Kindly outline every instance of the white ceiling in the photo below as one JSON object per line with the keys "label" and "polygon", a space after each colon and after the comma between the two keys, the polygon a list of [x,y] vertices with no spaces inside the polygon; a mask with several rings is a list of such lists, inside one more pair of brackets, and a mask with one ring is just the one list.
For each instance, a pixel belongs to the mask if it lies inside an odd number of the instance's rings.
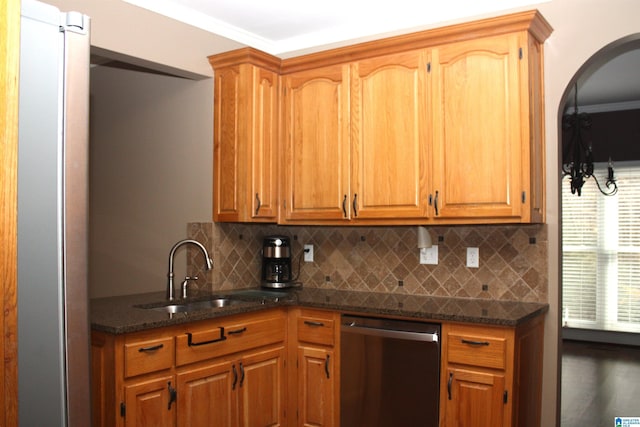
{"label": "white ceiling", "polygon": [[409,32],[415,29],[427,27],[453,20],[499,12],[522,7],[532,8],[549,0],[370,0],[325,0],[321,2],[304,0],[122,0],[124,1],[278,56],[285,57],[289,53],[340,42],[396,33]]}
{"label": "white ceiling", "polygon": [[[123,0],[123,1],[283,58],[324,49],[336,45],[373,39],[435,27],[453,21],[515,10],[531,9],[550,0],[325,0],[321,2],[313,2],[305,0]],[[578,82],[579,107],[594,106],[591,111],[633,108],[640,108],[640,45],[634,42],[602,56],[601,60],[590,65]],[[568,104],[573,106],[573,94]]]}

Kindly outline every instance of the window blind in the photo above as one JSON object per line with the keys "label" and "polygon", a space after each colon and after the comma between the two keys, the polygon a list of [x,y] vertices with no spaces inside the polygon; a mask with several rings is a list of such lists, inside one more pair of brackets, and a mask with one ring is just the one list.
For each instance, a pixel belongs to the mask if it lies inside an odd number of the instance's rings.
{"label": "window blind", "polygon": [[[586,180],[580,197],[571,193],[568,178],[562,180],[562,264],[563,324],[570,327],[633,332],[640,332],[640,163],[617,163],[615,170],[619,190],[616,196],[604,196],[599,192],[593,179]],[[606,172],[606,164],[598,164],[595,173],[604,183]]]}

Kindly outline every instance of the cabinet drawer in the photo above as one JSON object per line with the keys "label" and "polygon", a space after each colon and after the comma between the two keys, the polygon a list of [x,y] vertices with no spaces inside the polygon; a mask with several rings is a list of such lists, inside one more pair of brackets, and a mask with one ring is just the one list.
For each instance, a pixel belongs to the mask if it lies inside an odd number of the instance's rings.
{"label": "cabinet drawer", "polygon": [[140,339],[133,341],[124,343],[124,371],[125,377],[130,377],[171,368],[173,364],[174,346],[174,338],[171,336],[151,339]]}
{"label": "cabinet drawer", "polygon": [[195,326],[176,337],[176,365],[182,365],[225,355],[280,342],[285,339],[286,319],[283,312],[278,311],[270,314],[246,316],[234,319],[232,318],[209,322],[205,325]]}
{"label": "cabinet drawer", "polygon": [[324,313],[306,313],[303,311],[297,320],[298,341],[306,342],[324,345],[333,346],[335,342],[335,326],[336,322],[331,314],[322,315]]}
{"label": "cabinet drawer", "polygon": [[455,333],[453,332],[448,334],[447,346],[449,363],[457,363],[469,365],[500,369],[505,369],[507,342],[507,338],[478,334],[473,334]]}

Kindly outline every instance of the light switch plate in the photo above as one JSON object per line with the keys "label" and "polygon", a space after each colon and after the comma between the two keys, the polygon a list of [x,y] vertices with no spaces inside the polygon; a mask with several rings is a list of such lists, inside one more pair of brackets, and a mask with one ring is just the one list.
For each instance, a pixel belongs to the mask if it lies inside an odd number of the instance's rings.
{"label": "light switch plate", "polygon": [[305,244],[304,247],[304,261],[307,262],[313,262],[314,260],[314,248],[312,244]]}
{"label": "light switch plate", "polygon": [[420,264],[437,265],[438,263],[438,245],[434,245],[430,248],[420,248]]}
{"label": "light switch plate", "polygon": [[467,267],[472,268],[479,268],[479,248],[475,247],[468,247],[467,250]]}

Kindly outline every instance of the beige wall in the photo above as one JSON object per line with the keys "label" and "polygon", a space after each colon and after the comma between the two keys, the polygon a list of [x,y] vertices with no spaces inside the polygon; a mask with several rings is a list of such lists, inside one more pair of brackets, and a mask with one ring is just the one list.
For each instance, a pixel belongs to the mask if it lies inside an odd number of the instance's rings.
{"label": "beige wall", "polygon": [[541,4],[539,8],[555,30],[545,44],[545,87],[547,163],[547,222],[549,229],[549,296],[550,310],[546,320],[545,342],[544,379],[543,426],[552,426],[555,407],[552,397],[559,377],[557,358],[560,320],[560,279],[559,228],[560,218],[559,195],[559,151],[558,144],[560,107],[565,104],[567,89],[573,83],[572,79],[588,60],[602,48],[619,39],[635,34],[640,38],[640,2],[633,0],[554,0],[548,3]]}
{"label": "beige wall", "polygon": [[212,76],[211,68],[207,60],[207,56],[241,47],[239,43],[206,32],[202,30],[184,25],[176,21],[119,0],[40,0],[56,6],[63,11],[75,10],[86,14],[92,18],[91,41],[92,47],[100,49],[103,54],[114,53],[116,59],[121,55],[125,55],[129,61],[139,61],[138,65],[148,62],[155,64],[156,68],[167,67],[183,71],[187,77]]}
{"label": "beige wall", "polygon": [[[549,297],[550,309],[546,325],[543,418],[542,426],[554,426],[556,418],[556,403],[559,312],[559,214],[558,191],[559,166],[558,155],[558,120],[559,108],[564,99],[566,90],[575,74],[589,58],[606,45],[629,35],[640,33],[640,3],[636,0],[552,0],[537,6],[555,30],[545,45],[545,75],[547,162],[547,217],[549,236]],[[92,15],[94,28],[92,41],[94,46],[203,75],[211,75],[204,57],[234,44],[178,24],[164,17],[159,17],[115,0],[88,1],[76,0],[48,0],[63,9],[77,9]],[[173,170],[179,173],[180,165],[175,163]]]}
{"label": "beige wall", "polygon": [[[213,91],[211,79],[197,81],[161,75],[103,67],[93,67],[91,74],[90,183],[90,297],[98,297],[164,290],[167,282],[168,260],[169,251],[174,243],[187,237],[187,223],[191,221],[209,221],[212,217],[212,125]],[[180,250],[176,259],[176,277],[183,278],[186,271],[186,251]]]}

